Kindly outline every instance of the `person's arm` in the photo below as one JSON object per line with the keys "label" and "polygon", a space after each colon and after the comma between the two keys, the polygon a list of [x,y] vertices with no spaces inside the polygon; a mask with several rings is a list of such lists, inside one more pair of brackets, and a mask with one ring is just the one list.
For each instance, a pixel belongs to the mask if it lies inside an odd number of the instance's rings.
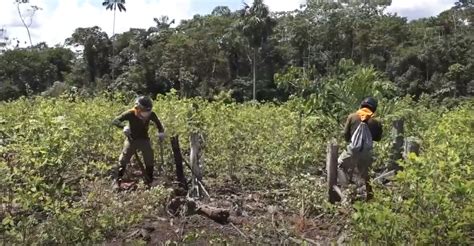
{"label": "person's arm", "polygon": [[124,128],[125,126],[126,125],[122,122],[129,119],[129,115],[133,112],[129,111],[126,111],[114,119],[112,122],[113,125],[118,127],[119,128]]}
{"label": "person's arm", "polygon": [[153,112],[151,116],[150,120],[154,122],[157,128],[159,133],[163,133],[164,132],[164,128],[161,122],[155,113]]}
{"label": "person's arm", "polygon": [[350,142],[351,140],[351,133],[350,129],[352,124],[351,119],[352,118],[351,115],[349,115],[346,121],[343,134],[344,136],[344,140],[345,138],[346,142]]}

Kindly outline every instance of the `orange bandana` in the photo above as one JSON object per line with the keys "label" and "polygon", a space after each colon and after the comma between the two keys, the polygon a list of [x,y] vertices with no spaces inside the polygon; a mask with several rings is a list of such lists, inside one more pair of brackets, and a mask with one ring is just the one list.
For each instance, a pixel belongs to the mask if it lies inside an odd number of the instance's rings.
{"label": "orange bandana", "polygon": [[365,121],[368,120],[374,116],[374,114],[370,109],[366,108],[362,108],[358,110],[357,113],[361,119],[361,121]]}
{"label": "orange bandana", "polygon": [[130,111],[134,113],[135,116],[139,117],[139,110],[138,109],[134,107],[135,108],[130,109]]}

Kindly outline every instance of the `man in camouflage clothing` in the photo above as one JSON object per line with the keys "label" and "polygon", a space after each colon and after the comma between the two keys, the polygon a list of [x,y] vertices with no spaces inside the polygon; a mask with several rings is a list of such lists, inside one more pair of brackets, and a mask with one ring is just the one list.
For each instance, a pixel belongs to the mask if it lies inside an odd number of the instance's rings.
{"label": "man in camouflage clothing", "polygon": [[[144,161],[145,167],[144,177],[146,186],[150,186],[153,180],[154,155],[148,132],[150,120],[154,123],[158,129],[158,137],[159,141],[163,141],[165,136],[164,133],[164,128],[157,116],[152,110],[152,100],[144,95],[136,99],[134,108],[128,110],[113,120],[114,125],[122,129],[124,134],[126,137],[121,155],[119,159],[119,166],[117,167],[114,185],[114,189],[120,189],[120,183],[124,174],[127,165],[130,161],[132,156],[138,151],[142,153]],[[123,124],[124,121],[128,121],[128,125]]]}

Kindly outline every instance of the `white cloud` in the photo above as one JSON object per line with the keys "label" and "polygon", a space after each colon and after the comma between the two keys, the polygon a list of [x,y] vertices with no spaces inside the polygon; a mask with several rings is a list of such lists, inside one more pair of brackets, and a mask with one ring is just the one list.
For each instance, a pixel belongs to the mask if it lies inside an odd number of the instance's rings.
{"label": "white cloud", "polygon": [[408,17],[409,19],[413,19],[422,17],[435,16],[443,11],[448,9],[454,5],[455,0],[392,0],[392,5],[386,9],[390,12],[395,12],[402,16]]}
{"label": "white cloud", "polygon": [[392,9],[401,10],[422,9],[430,9],[435,12],[443,10],[447,8],[448,7],[452,6],[455,1],[453,0],[447,0],[449,1],[443,0],[415,0],[417,1],[411,0],[392,0],[392,3],[390,7]]}
{"label": "white cloud", "polygon": [[[400,15],[405,16],[411,19],[430,16],[435,16],[444,10],[448,9],[454,5],[455,0],[392,0],[392,4],[387,10],[390,12],[395,12]],[[298,9],[300,5],[305,3],[305,0],[267,0],[263,2],[268,5],[272,11],[286,11]]]}
{"label": "white cloud", "polygon": [[307,1],[303,0],[267,0],[263,2],[267,5],[268,5],[271,11],[289,11],[297,9],[299,9],[300,5],[305,3]]}
{"label": "white cloud", "polygon": [[[78,27],[90,27],[96,25],[100,27],[110,35],[112,34],[113,18],[113,12],[105,9],[101,4],[103,0],[66,0],[58,1],[54,8],[48,8],[47,0],[32,0],[33,4],[43,7],[43,10],[38,12],[34,20],[37,26],[32,26],[31,30],[34,43],[45,41],[51,45],[59,43],[63,43],[66,38],[70,37],[74,30]],[[147,28],[154,25],[153,18],[167,15],[172,19],[180,20],[192,17],[191,6],[191,0],[134,0],[126,2],[127,12],[116,12],[116,25],[115,32],[119,33],[127,31],[131,28]],[[0,10],[0,26],[4,25],[6,27],[10,37],[15,37],[23,41],[27,40],[26,31],[20,24],[16,11],[15,4],[3,4],[4,1],[13,2],[9,0],[0,0],[2,3]]]}
{"label": "white cloud", "polygon": [[[106,11],[101,4],[103,0],[29,0],[34,4],[43,8],[35,17],[31,30],[34,44],[45,40],[49,45],[61,43],[72,34],[76,27],[88,27],[96,25],[100,27],[110,35],[112,34],[113,11]],[[130,0],[126,2],[127,12],[117,12],[116,19],[116,33],[120,33],[128,30],[132,27],[141,28],[147,28],[154,25],[153,18],[165,15],[177,20],[191,18],[196,11],[192,6],[225,5],[234,4],[243,0],[220,0],[216,1],[192,0]],[[455,0],[393,0],[392,4],[387,11],[396,12],[410,19],[435,15],[452,6]],[[0,0],[0,27],[6,27],[10,38],[16,38],[24,42],[28,40],[26,31],[18,17],[15,5],[13,0]],[[282,11],[298,9],[300,5],[306,2],[305,0],[265,0],[271,11]],[[251,4],[252,0],[245,1]]]}

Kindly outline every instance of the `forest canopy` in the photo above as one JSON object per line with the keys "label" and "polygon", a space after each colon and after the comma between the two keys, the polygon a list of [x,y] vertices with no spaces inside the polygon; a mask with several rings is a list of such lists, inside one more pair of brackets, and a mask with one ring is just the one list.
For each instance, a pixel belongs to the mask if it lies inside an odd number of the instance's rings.
{"label": "forest canopy", "polygon": [[[166,15],[154,19],[155,25],[145,29],[133,28],[126,32],[110,36],[98,27],[79,27],[66,41],[65,47],[49,47],[43,42],[27,48],[17,48],[9,50],[0,55],[0,100],[8,100],[58,89],[50,89],[55,84],[63,89],[75,86],[87,94],[95,94],[104,91],[131,91],[155,96],[176,89],[181,97],[191,97],[198,96],[210,99],[224,92],[239,102],[253,98],[253,82],[255,78],[255,95],[257,100],[285,100],[291,95],[312,94],[329,81],[343,74],[339,66],[342,60],[350,60],[353,65],[370,69],[396,86],[398,96],[411,95],[417,98],[424,93],[440,99],[472,96],[474,89],[473,15],[474,7],[470,1],[458,1],[452,8],[441,13],[437,16],[409,21],[405,18],[384,11],[391,1],[345,1],[331,2],[310,0],[297,11],[271,12],[262,0],[256,0],[250,5],[245,5],[237,11],[231,11],[227,6],[218,6],[208,15],[195,15],[192,19],[182,20],[178,25]],[[309,82],[296,85],[289,78],[303,78]]]}

